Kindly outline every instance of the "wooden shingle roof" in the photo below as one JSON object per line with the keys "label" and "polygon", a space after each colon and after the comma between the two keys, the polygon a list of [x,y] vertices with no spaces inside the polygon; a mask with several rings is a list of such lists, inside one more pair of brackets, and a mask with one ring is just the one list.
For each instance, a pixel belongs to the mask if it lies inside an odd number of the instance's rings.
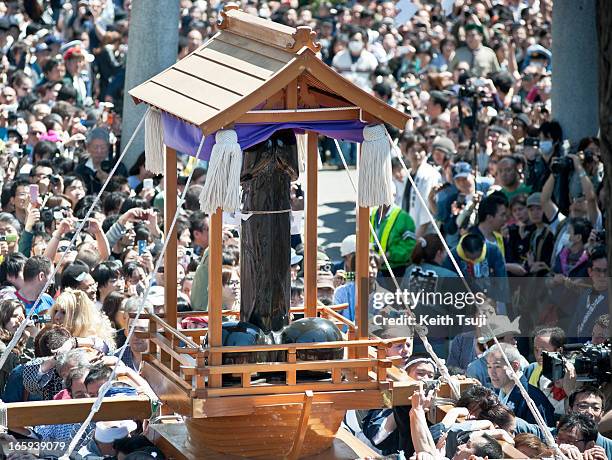
{"label": "wooden shingle roof", "polygon": [[313,42],[314,34],[309,28],[293,28],[255,17],[231,7],[223,12],[222,30],[198,49],[169,68],[129,91],[136,103],[144,102],[201,128],[205,134],[209,134],[236,121],[240,116],[262,104],[300,76],[313,87],[337,95],[338,99],[360,107],[380,120],[403,129],[408,117],[354,85],[323,63],[316,55],[319,46]]}

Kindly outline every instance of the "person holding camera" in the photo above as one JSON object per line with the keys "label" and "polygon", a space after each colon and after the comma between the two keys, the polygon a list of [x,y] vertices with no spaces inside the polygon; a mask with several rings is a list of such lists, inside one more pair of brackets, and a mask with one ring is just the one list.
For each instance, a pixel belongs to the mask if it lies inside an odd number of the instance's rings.
{"label": "person holding camera", "polygon": [[[579,217],[588,219],[590,223],[598,228],[602,226],[601,213],[598,207],[596,195],[592,184],[583,168],[579,156],[569,153],[566,158],[571,160],[571,164],[566,162],[565,168],[572,168],[579,179],[579,186],[571,187],[570,192],[569,217],[574,218]],[[558,169],[551,165],[553,172],[548,178],[542,190],[541,199],[542,209],[552,231],[556,236],[555,245],[553,251],[553,261],[567,243],[569,236],[568,220],[553,200],[553,195],[555,184],[560,178]]]}
{"label": "person holding camera", "polygon": [[572,341],[585,342],[590,338],[597,319],[608,311],[608,300],[609,296],[608,289],[609,283],[608,260],[606,247],[601,245],[594,248],[590,253],[587,263],[587,270],[591,283],[591,287],[582,292],[575,304],[576,308],[570,325],[569,334],[573,339]]}
{"label": "person holding camera", "polygon": [[[74,172],[82,178],[88,194],[97,194],[101,189],[102,185],[107,179],[113,164],[106,163],[110,160],[110,136],[108,130],[98,127],[96,127],[88,134],[86,147],[87,149],[88,158],[85,162],[78,165]],[[128,176],[125,166],[121,163],[115,173],[124,177]]]}

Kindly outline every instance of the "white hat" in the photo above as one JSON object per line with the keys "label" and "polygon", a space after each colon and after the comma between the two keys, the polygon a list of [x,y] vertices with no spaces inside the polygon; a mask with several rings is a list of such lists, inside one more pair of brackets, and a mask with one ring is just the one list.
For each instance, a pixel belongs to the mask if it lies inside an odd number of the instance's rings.
{"label": "white hat", "polygon": [[478,343],[484,344],[496,337],[501,337],[508,334],[517,335],[521,333],[519,326],[520,316],[511,322],[507,315],[497,315],[487,320],[487,327],[481,328],[481,330],[484,335],[478,337]]}
{"label": "white hat", "polygon": [[340,251],[341,256],[343,257],[356,252],[356,236],[357,235],[353,234],[344,238],[341,244]]}
{"label": "white hat", "polygon": [[125,420],[121,421],[97,422],[94,435],[95,441],[106,444],[111,444],[116,440],[125,438],[132,432],[136,430],[137,424],[132,420]]}
{"label": "white hat", "polygon": [[149,291],[147,299],[153,306],[161,306],[165,305],[165,291],[163,286],[152,286]]}
{"label": "white hat", "polygon": [[303,256],[296,253],[295,249],[291,248],[291,258],[290,265],[295,265],[302,261],[303,257]]}

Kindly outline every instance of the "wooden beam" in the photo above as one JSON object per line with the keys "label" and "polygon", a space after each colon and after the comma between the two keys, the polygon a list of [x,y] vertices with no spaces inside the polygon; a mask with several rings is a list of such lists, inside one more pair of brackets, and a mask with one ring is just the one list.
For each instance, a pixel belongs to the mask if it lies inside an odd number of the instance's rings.
{"label": "wooden beam", "polygon": [[[83,398],[83,399],[33,401],[6,404],[9,428],[14,428],[39,425],[79,423],[86,419],[96,398]],[[148,396],[141,395],[130,397],[121,396],[104,399],[99,411],[95,415],[93,421],[107,421],[127,419],[141,420],[148,419],[151,415],[151,406]]]}
{"label": "wooden beam", "polygon": [[307,140],[308,143],[306,165],[306,177],[307,183],[306,187],[305,206],[305,234],[304,257],[304,295],[305,317],[315,317],[317,310],[317,263],[318,243],[317,239],[318,235],[318,216],[317,212],[318,202],[318,136],[316,132],[307,131]]}
{"label": "wooden beam", "polygon": [[298,105],[298,85],[297,78],[288,84],[285,89],[285,109],[297,109]]}
{"label": "wooden beam", "polygon": [[[177,198],[178,194],[177,175],[177,154],[175,150],[166,146],[165,171],[164,178],[165,182],[164,217],[164,229],[168,242],[167,249],[164,255],[164,275],[165,317],[167,322],[172,328],[177,328],[177,267],[178,263],[177,258],[177,251],[178,241],[176,224],[173,232],[169,233],[172,222],[177,212]],[[162,350],[161,354],[162,362],[168,363],[172,360],[171,356],[166,353]],[[166,336],[170,341],[172,337],[170,333],[166,333]]]}
{"label": "wooden beam", "polygon": [[285,122],[322,121],[332,121],[359,120],[361,115],[361,110],[358,108],[352,107],[340,110],[312,109],[282,110],[264,110],[250,111],[240,116],[235,123],[275,123],[282,119]]}
{"label": "wooden beam", "polygon": [[304,400],[300,417],[300,419],[294,440],[294,442],[288,457],[289,460],[298,460],[306,434],[307,428],[312,406],[313,394],[312,390],[306,390],[304,396]]}
{"label": "wooden beam", "polygon": [[329,94],[318,89],[313,87],[309,87],[308,90],[309,95],[314,98],[320,106],[325,107],[349,107],[353,105],[350,102],[331,94]]}
{"label": "wooden beam", "polygon": [[[208,345],[218,347],[222,345],[222,252],[222,211],[220,207],[214,214],[210,216],[209,235],[209,283],[208,322]],[[222,361],[221,353],[211,353],[209,357],[209,365],[220,365]],[[221,387],[221,375],[210,377],[209,386],[214,387]]]}
{"label": "wooden beam", "polygon": [[364,91],[336,72],[324,63],[313,53],[304,52],[303,56],[307,65],[306,68],[311,75],[329,88],[333,88],[336,92],[353,104],[367,109],[369,113],[383,121],[392,125],[401,130],[405,129],[406,123],[410,120],[410,116],[395,109],[390,106],[383,101]]}

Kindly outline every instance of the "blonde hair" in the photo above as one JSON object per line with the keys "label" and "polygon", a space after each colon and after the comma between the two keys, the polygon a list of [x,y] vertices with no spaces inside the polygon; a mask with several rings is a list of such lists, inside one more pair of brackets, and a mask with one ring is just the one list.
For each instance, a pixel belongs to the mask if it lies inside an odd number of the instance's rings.
{"label": "blonde hair", "polygon": [[89,337],[94,336],[102,340],[112,351],[116,348],[114,336],[115,332],[108,317],[102,312],[98,311],[95,305],[87,295],[83,291],[77,290],[67,289],[59,295],[50,311],[51,318],[53,318],[58,310],[64,310],[64,317],[62,325],[68,329],[73,337]]}

